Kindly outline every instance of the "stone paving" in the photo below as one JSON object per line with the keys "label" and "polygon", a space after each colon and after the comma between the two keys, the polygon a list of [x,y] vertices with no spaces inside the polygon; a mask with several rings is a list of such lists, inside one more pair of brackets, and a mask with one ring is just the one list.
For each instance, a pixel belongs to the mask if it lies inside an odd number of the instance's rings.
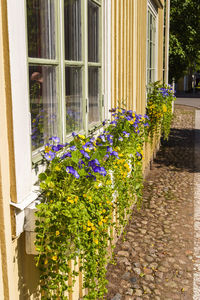
{"label": "stone paving", "polygon": [[138,300],[146,299],[165,300],[193,300],[193,264],[194,260],[193,251],[194,236],[193,231],[193,193],[194,171],[194,109],[185,107],[176,106],[175,111],[175,116],[169,141],[163,143],[159,152],[145,181],[143,206],[140,211],[134,210],[128,226],[126,228],[125,238],[119,240],[115,249],[115,265],[109,264],[107,276],[108,282],[108,293],[105,299],[120,300],[129,300],[133,299]]}

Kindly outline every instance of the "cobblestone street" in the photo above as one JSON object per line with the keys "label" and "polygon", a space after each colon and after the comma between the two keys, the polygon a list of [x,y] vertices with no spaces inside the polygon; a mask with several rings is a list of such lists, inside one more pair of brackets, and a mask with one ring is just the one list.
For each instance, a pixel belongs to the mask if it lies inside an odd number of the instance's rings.
{"label": "cobblestone street", "polygon": [[108,265],[108,294],[106,299],[119,300],[129,300],[133,299],[138,300],[144,299],[167,300],[193,300],[193,265],[195,261],[194,252],[194,221],[193,217],[194,197],[194,138],[195,134],[194,127],[195,109],[190,107],[176,106],[170,137],[168,142],[163,142],[160,150],[145,181],[144,188],[144,198],[143,205],[140,211],[134,210],[128,226],[126,228],[126,234],[124,239],[119,240],[115,249],[115,255],[116,265]]}

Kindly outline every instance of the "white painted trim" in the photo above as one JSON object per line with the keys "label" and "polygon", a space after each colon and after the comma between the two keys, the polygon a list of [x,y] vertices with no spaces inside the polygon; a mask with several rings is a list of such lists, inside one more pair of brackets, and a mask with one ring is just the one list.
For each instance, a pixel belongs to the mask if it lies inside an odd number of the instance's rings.
{"label": "white painted trim", "polygon": [[104,116],[107,120],[111,118],[111,113],[108,112],[111,108],[112,103],[111,98],[111,71],[112,73],[111,64],[111,14],[111,0],[107,0],[105,1],[104,2],[104,16],[103,27],[104,25],[103,31],[104,41],[103,46],[104,44],[103,50],[104,54],[103,67],[104,78],[103,83],[104,103]]}
{"label": "white painted trim", "polygon": [[[147,29],[146,27],[147,36],[148,38],[148,11],[150,11],[155,18],[156,20],[156,29],[155,46],[155,81],[159,80],[158,79],[158,11],[155,5],[152,1],[153,0],[148,0],[147,5]],[[146,51],[146,55],[147,53],[146,60],[146,85],[148,84],[147,82],[147,78],[148,60],[148,44],[147,42]]]}
{"label": "white painted trim", "polygon": [[32,188],[32,172],[30,132],[29,107],[28,82],[27,48],[26,45],[26,18],[25,1],[7,0],[8,20],[9,47],[10,61],[11,87],[12,98],[13,124],[15,165],[17,196],[17,203],[28,196]]}

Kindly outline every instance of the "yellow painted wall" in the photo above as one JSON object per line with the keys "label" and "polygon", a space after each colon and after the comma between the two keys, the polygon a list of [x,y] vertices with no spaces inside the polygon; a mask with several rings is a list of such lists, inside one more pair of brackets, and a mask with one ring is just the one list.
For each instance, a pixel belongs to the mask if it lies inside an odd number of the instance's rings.
{"label": "yellow painted wall", "polygon": [[[1,103],[0,118],[0,131],[1,143],[5,146],[0,148],[0,299],[16,300],[19,299],[39,299],[38,291],[38,271],[35,266],[34,257],[25,253],[25,246],[24,233],[17,239],[11,242],[11,222],[9,206],[10,200],[15,201],[16,190],[15,185],[13,135],[12,110],[10,86],[9,55],[7,18],[6,7],[6,0],[0,0],[0,99]],[[111,38],[112,42],[112,102],[113,106],[117,106],[119,101],[125,101],[127,108],[135,110],[139,113],[145,113],[146,93],[146,38],[147,0],[112,0],[112,34]],[[158,73],[159,79],[162,79],[163,40],[163,10],[159,8],[159,18]],[[152,149],[146,145],[145,165],[147,165],[152,155]],[[70,295],[70,299],[77,300],[82,278],[80,275],[77,285],[76,294]],[[82,291],[80,288],[80,296],[82,296]]]}

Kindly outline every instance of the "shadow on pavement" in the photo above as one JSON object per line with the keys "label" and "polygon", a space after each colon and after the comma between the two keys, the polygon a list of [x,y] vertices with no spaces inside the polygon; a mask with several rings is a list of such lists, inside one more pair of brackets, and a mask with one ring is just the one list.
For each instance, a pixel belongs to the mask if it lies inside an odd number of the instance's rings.
{"label": "shadow on pavement", "polygon": [[[156,158],[153,160],[158,164],[156,168],[162,168],[163,165],[173,167],[172,170],[176,169],[178,171],[186,170],[193,173],[196,172],[200,172],[200,168],[195,168],[194,160],[195,148],[194,149],[195,143],[195,136],[200,134],[200,130],[190,129],[176,129],[172,128],[168,141],[161,140],[161,147],[157,154]],[[199,152],[200,154],[200,147]]]}

